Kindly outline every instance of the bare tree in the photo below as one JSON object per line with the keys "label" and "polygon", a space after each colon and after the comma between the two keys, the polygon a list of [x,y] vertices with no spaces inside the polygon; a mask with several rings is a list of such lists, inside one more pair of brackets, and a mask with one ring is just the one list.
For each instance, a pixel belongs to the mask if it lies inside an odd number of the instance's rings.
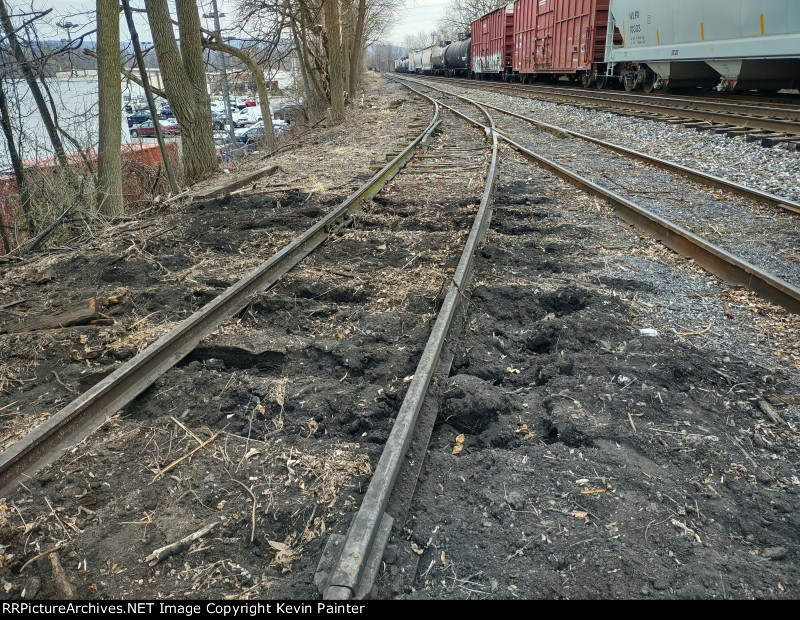
{"label": "bare tree", "polygon": [[401,49],[393,45],[386,43],[375,43],[368,49],[368,62],[370,66],[382,71],[393,71],[395,61],[401,57]]}
{"label": "bare tree", "polygon": [[55,123],[48,107],[32,66],[32,61],[27,56],[17,36],[17,30],[14,26],[9,12],[4,0],[0,0],[0,17],[5,33],[5,37],[11,47],[15,58],[34,99],[59,163],[63,169],[68,170],[69,166],[65,150]]}
{"label": "bare tree", "polygon": [[456,39],[471,32],[471,23],[480,17],[502,6],[508,4],[509,0],[450,0],[445,11],[445,16],[440,20],[439,27],[447,39]]}
{"label": "bare tree", "polygon": [[[25,218],[28,231],[31,236],[36,235],[36,227],[32,216],[30,196],[22,162],[17,149],[4,84],[0,79],[0,121],[6,142],[14,173],[20,200],[20,204]],[[6,252],[10,251],[10,245],[4,235],[6,243]]]}
{"label": "bare tree", "polygon": [[363,60],[365,48],[365,38],[367,23],[367,15],[368,7],[367,0],[343,0],[348,7],[347,38],[351,42],[348,52],[349,56],[348,77],[348,92],[351,100],[355,98],[363,69]]}
{"label": "bare tree", "polygon": [[265,130],[264,145],[271,150],[275,148],[275,138],[274,129],[272,125],[269,98],[269,91],[264,76],[263,71],[246,51],[227,44],[222,41],[215,40],[211,38],[203,39],[203,44],[206,48],[228,54],[240,60],[247,67],[256,86],[263,121]]}
{"label": "bare tree", "polygon": [[118,0],[97,0],[96,8],[98,32],[98,74],[99,130],[97,187],[97,203],[99,211],[110,216],[119,216],[123,214],[122,173],[121,148],[122,108],[119,70],[120,60],[119,7]]}
{"label": "bare tree", "polygon": [[[383,33],[393,18],[401,0],[239,0],[238,9],[246,31],[250,31],[253,25],[265,22],[279,25],[268,38],[272,41],[284,41],[286,46],[273,45],[270,51],[280,51],[283,61],[293,63],[293,67],[299,70],[306,107],[312,117],[328,108],[332,122],[340,122],[344,117],[344,107],[347,99],[354,100],[360,84],[366,47]],[[255,37],[263,36],[264,29],[256,27]],[[276,15],[282,16],[282,22],[275,19]]]}
{"label": "bare tree", "polygon": [[429,46],[433,44],[437,37],[437,31],[433,30],[429,31],[420,31],[415,34],[406,35],[403,42],[405,47],[409,50],[418,50]]}
{"label": "bare tree", "polygon": [[325,39],[327,54],[330,106],[330,112],[331,120],[335,123],[341,122],[344,117],[344,107],[345,103],[344,94],[344,70],[346,59],[343,55],[341,29],[341,20],[339,0],[322,0],[325,31]]}
{"label": "bare tree", "polygon": [[177,19],[181,41],[180,52],[174,35],[167,0],[148,0],[146,6],[157,57],[164,81],[164,87],[173,111],[181,125],[181,137],[183,149],[183,166],[185,181],[191,183],[207,177],[216,169],[217,163],[213,134],[210,101],[207,90],[199,14],[195,0],[176,0]]}
{"label": "bare tree", "polygon": [[[122,6],[126,19],[136,62],[140,70],[141,85],[144,91],[152,119],[157,119],[156,107],[153,95],[153,90],[150,85],[146,70],[144,57],[141,48],[137,30],[134,22],[129,0],[122,0]],[[156,122],[154,126],[154,132],[156,136],[171,191],[176,195],[179,191],[160,124]]]}

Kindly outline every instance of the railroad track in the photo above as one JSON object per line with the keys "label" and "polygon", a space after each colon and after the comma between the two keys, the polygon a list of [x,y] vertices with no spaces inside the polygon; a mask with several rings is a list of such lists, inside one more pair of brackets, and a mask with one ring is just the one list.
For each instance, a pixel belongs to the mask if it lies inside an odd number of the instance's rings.
{"label": "railroad track", "polygon": [[[623,196],[624,188],[614,191],[523,145],[523,138],[501,135],[502,139],[531,160],[544,166],[559,176],[599,197],[609,200],[622,218],[653,235],[668,247],[697,261],[700,265],[726,281],[746,287],[795,313],[800,313],[800,288],[763,267],[759,267],[690,231],[687,226],[691,226],[688,219],[683,225],[672,222],[648,208],[641,207]],[[548,130],[559,131],[617,153],[690,178],[694,181],[786,211],[800,214],[800,204],[682,166],[576,132],[546,124],[493,106],[485,106],[520,120]],[[420,80],[416,82],[439,92],[448,92]],[[470,103],[478,103],[464,96],[448,93]],[[748,237],[740,229],[739,234]]]}
{"label": "railroad track", "polygon": [[[346,536],[329,537],[317,574],[317,581],[326,599],[337,600],[363,597],[371,593],[394,519],[386,509],[400,504],[407,512],[436,415],[426,400],[433,379],[447,376],[453,353],[448,348],[448,336],[459,323],[459,315],[468,294],[477,249],[486,234],[492,215],[491,196],[498,163],[498,147],[501,142],[578,186],[613,202],[615,208],[626,209],[623,216],[632,219],[646,215],[646,211],[569,171],[507,136],[485,105],[454,94],[442,93],[449,103],[413,90],[431,101],[437,113],[423,132],[360,190],[301,237],[296,239],[254,272],[125,365],[0,456],[0,487],[5,490],[23,475],[36,470],[82,438],[109,415],[129,402],[226,319],[252,301],[254,294],[270,285],[351,220],[359,204],[372,197],[405,165],[405,173],[427,175],[443,173],[472,149],[450,145],[443,153],[452,160],[441,166],[421,156],[409,166],[417,146],[428,143],[440,122],[438,110],[445,109],[484,132],[491,140],[492,154],[478,208],[458,264],[452,273],[441,307],[392,428],[364,498]],[[658,235],[667,233],[655,228],[658,218],[636,222]],[[777,294],[779,282],[767,279],[770,294]],[[397,500],[398,482],[402,488],[405,499]],[[147,374],[138,369],[154,363]],[[679,229],[664,222],[669,233]],[[462,103],[479,112],[469,113]],[[254,529],[256,502],[253,498]]]}
{"label": "railroad track", "polygon": [[[354,219],[362,204],[374,198],[376,205],[393,204],[391,196],[378,192],[391,181],[390,189],[406,183],[418,184],[420,176],[426,179],[450,176],[458,187],[446,199],[435,195],[433,203],[420,192],[409,194],[427,202],[402,216],[396,215],[398,207],[393,205],[391,214],[403,230],[416,217],[433,217],[433,229],[421,229],[417,236],[438,240],[439,249],[459,245],[463,233],[466,239],[462,256],[449,275],[442,274],[443,291],[430,290],[430,298],[422,304],[428,313],[441,294],[441,307],[401,407],[391,428],[392,432],[378,466],[378,476],[396,476],[409,440],[399,444],[395,436],[405,428],[413,428],[430,381],[438,369],[443,343],[463,304],[471,276],[474,253],[485,234],[491,216],[490,201],[497,163],[497,139],[491,136],[488,150],[484,135],[453,115],[444,120],[440,105],[432,100],[433,119],[405,148],[344,203],[250,274],[73,402],[0,455],[0,492],[6,493],[19,482],[34,477],[37,471],[83,440],[113,414],[130,403],[230,317],[253,302],[268,287],[280,288],[283,276]],[[330,272],[339,283],[313,297],[330,296],[344,278],[358,278],[358,260],[348,263],[349,270],[329,269],[323,263],[312,267],[317,273]],[[356,569],[356,582],[350,583],[340,572],[330,571],[330,591],[351,587],[356,589],[364,571],[372,568],[361,566]],[[475,170],[487,169],[485,187],[463,186],[464,170]],[[149,406],[162,411],[158,393],[138,402],[146,417]],[[414,250],[406,233],[407,248],[399,243],[392,253],[382,246],[389,262],[394,253]],[[469,232],[460,230],[465,210],[471,211]],[[406,271],[419,256],[414,252],[396,272]],[[358,218],[369,226],[367,237],[376,235],[375,221]],[[381,381],[388,385],[399,367],[395,364]],[[351,543],[345,545],[340,566],[347,566]],[[415,319],[427,333],[425,313]],[[368,493],[364,505],[383,501]],[[342,233],[349,248],[353,242],[349,229]],[[348,373],[333,379],[334,386],[346,379]],[[459,124],[461,133],[452,132],[446,127]],[[402,321],[398,329],[416,332],[417,326],[403,328]],[[372,540],[352,543],[371,546]],[[255,504],[252,524],[255,532]],[[356,524],[364,517],[360,512]],[[449,200],[454,208],[446,208]]]}
{"label": "railroad track", "polygon": [[[417,426],[433,376],[446,377],[450,366],[446,360],[440,367],[442,352],[458,311],[463,305],[472,277],[475,254],[487,231],[491,218],[491,200],[498,162],[498,140],[493,128],[493,120],[487,111],[478,106],[487,118],[488,135],[492,144],[492,152],[487,179],[479,207],[457,266],[432,330],[365,495],[346,536],[331,536],[319,564],[315,580],[324,598],[328,600],[362,599],[371,593],[395,519],[386,510],[402,469],[407,468],[406,457],[414,436],[419,457],[424,458],[424,448],[432,431],[435,415],[427,418],[424,430]],[[435,106],[445,108],[468,122],[475,122],[454,108],[420,93]],[[405,476],[405,483],[413,489],[418,470],[411,481]]]}
{"label": "railroad track", "polygon": [[[423,377],[419,389],[410,389],[376,471],[347,536],[331,538],[320,562],[316,580],[321,583],[325,600],[344,600],[369,596],[375,586],[375,581],[395,519],[387,513],[406,451],[414,438],[414,462],[424,458],[432,431],[414,428],[423,404],[434,367],[426,362],[442,349],[450,319],[440,315],[435,328],[414,378]],[[780,303],[793,312],[800,312],[800,289],[742,260],[692,233],[619,195],[609,191],[591,180],[537,153],[503,131],[484,105],[466,97],[442,90],[422,81],[401,78],[411,90],[432,100],[485,131],[496,142],[503,142],[527,159],[584,191],[610,202],[622,218],[647,231],[670,248],[695,258],[703,267],[727,280],[742,284]],[[394,500],[394,507],[405,519],[417,478],[403,477],[402,500]],[[484,122],[446,102],[442,97],[455,99],[477,108],[489,121]],[[470,239],[480,239],[482,225],[476,220]],[[433,95],[426,94],[412,86],[410,81],[434,91]],[[459,283],[451,292],[454,301],[465,287]],[[409,565],[412,575],[418,575],[418,561],[413,559]],[[459,268],[473,260],[466,250]],[[771,197],[755,194],[758,198],[774,205],[776,201]],[[488,208],[488,187],[480,208]],[[441,563],[447,565],[446,554],[441,552]],[[435,556],[423,578],[438,560]],[[421,555],[425,550],[417,548],[414,553]],[[431,430],[434,421],[428,420]]]}
{"label": "railroad track", "polygon": [[168,333],[121,366],[91,389],[82,394],[0,455],[0,493],[9,489],[24,477],[31,475],[81,441],[117,411],[123,408],[150,386],[163,374],[191,352],[207,336],[216,330],[222,323],[248,305],[256,295],[270,287],[334,234],[348,224],[364,203],[372,198],[410,162],[417,149],[429,143],[441,122],[439,109],[435,106],[432,120],[411,142],[368,181],[339,206],[245,277],[182,322]]}
{"label": "railroad track", "polygon": [[600,91],[588,91],[584,89],[561,87],[516,85],[463,79],[449,79],[427,76],[423,79],[433,82],[452,83],[471,88],[494,91],[626,115],[633,115],[679,123],[704,131],[710,131],[731,136],[745,135],[749,141],[759,141],[764,147],[772,147],[782,143],[800,143],[800,107],[757,103],[734,103],[710,98],[649,95]]}
{"label": "railroad track", "polygon": [[[387,512],[404,457],[413,438],[417,449],[414,461],[424,460],[424,450],[420,455],[419,446],[427,447],[434,421],[429,419],[429,428],[421,432],[415,425],[423,405],[434,367],[424,361],[431,358],[429,351],[441,352],[448,329],[444,327],[434,330],[414,379],[421,375],[423,382],[418,389],[409,390],[378,466],[347,536],[330,538],[316,575],[325,599],[344,600],[367,597],[372,591],[396,515]],[[506,134],[481,103],[420,81],[403,78],[408,87],[416,93],[427,97],[485,131],[495,142],[502,141],[526,158],[585,191],[609,201],[623,218],[648,232],[673,249],[692,256],[705,268],[730,281],[746,285],[795,312],[800,312],[800,289],[748,263],[675,224],[541,155]],[[481,121],[445,102],[442,97],[454,99],[477,108],[489,121]],[[395,511],[407,515],[400,506],[407,507],[410,501],[408,487],[415,487],[416,476],[404,475],[405,501],[394,500]],[[482,225],[476,221],[470,239],[479,239]],[[410,81],[434,91],[434,95],[428,95],[410,85]],[[465,287],[459,283],[451,292],[455,299]],[[436,324],[449,324],[451,319],[440,316]],[[462,256],[462,265],[472,260],[471,254]],[[488,207],[488,189],[480,208]],[[775,206],[773,197],[757,196]]]}

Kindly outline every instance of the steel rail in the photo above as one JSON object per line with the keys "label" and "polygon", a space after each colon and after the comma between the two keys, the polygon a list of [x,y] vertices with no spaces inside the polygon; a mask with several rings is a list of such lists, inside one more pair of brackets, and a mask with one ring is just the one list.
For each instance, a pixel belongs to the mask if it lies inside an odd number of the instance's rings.
{"label": "steel rail", "polygon": [[[669,104],[674,103],[678,106],[702,106],[767,115],[784,115],[788,118],[800,119],[800,107],[775,107],[754,102],[742,103],[738,100],[734,101],[723,100],[712,97],[689,97],[670,94],[648,94],[636,92],[624,92],[609,90],[594,90],[576,87],[533,84],[527,85],[508,83],[498,83],[497,87],[504,87],[521,92],[539,91],[543,93],[561,96],[572,96],[576,95],[592,99],[621,101],[632,100],[639,100],[645,102],[660,102]],[[466,80],[461,77],[460,82],[469,82],[475,84],[481,84],[486,82]],[[446,79],[438,76],[424,76],[436,79]]]}
{"label": "steel rail", "polygon": [[[780,119],[762,115],[763,108],[758,107],[753,114],[695,109],[686,107],[666,105],[662,103],[651,103],[630,101],[627,96],[618,95],[588,94],[577,89],[566,89],[562,92],[544,92],[544,87],[528,88],[506,84],[459,79],[449,81],[478,89],[484,87],[498,91],[510,91],[518,94],[522,97],[557,101],[572,105],[585,107],[590,104],[597,107],[655,113],[690,121],[704,121],[715,122],[761,130],[800,135],[800,121],[791,119]],[[425,75],[426,80],[441,81],[446,78],[433,78]]]}
{"label": "steel rail", "polygon": [[440,123],[440,107],[434,103],[433,117],[425,129],[400,153],[335,209],[239,281],[138,354],[0,454],[0,494],[5,492],[24,476],[29,476],[56,459],[65,451],[87,437],[109,417],[127,405],[165,372],[193,350],[203,339],[214,331],[226,320],[248,305],[256,294],[267,289],[348,222],[364,202],[376,195],[413,157],[418,147],[429,142]]}
{"label": "steel rail", "polygon": [[[736,256],[683,227],[672,222],[583,177],[579,174],[538,154],[497,131],[500,138],[527,158],[549,170],[556,175],[589,193],[609,201],[621,218],[653,236],[664,245],[680,254],[694,259],[698,265],[729,283],[741,285],[795,314],[800,314],[800,288]],[[463,100],[468,98],[450,94]]]}
{"label": "steel rail", "polygon": [[[416,423],[432,378],[438,365],[441,351],[462,298],[471,281],[475,251],[485,236],[491,217],[490,202],[497,172],[498,150],[498,134],[494,131],[491,116],[482,108],[490,122],[488,128],[473,120],[469,122],[486,129],[492,143],[492,155],[486,184],[480,205],[452,280],[388,439],[359,509],[352,522],[323,595],[325,600],[349,600],[370,589],[363,582],[369,560],[384,552],[375,547],[390,497],[412,438]],[[415,92],[434,101],[429,97],[411,88]],[[442,107],[453,109],[439,102]]]}
{"label": "steel rail", "polygon": [[[579,138],[663,169],[669,170],[689,177],[697,182],[755,200],[794,214],[800,214],[800,202],[793,201],[764,191],[749,187],[679,164],[590,136],[586,134],[537,120],[490,104],[477,102],[463,96],[463,100],[476,104],[519,119],[548,130],[561,132]],[[462,97],[455,93],[433,86],[422,81],[416,81],[430,88],[453,96]]]}
{"label": "steel rail", "polygon": [[558,176],[589,193],[604,199],[611,203],[621,218],[653,236],[668,248],[695,260],[697,264],[727,282],[744,286],[793,313],[800,314],[800,289],[787,281],[736,256],[683,227],[661,217],[649,210],[639,206],[623,197],[536,153],[501,134],[501,138],[520,153],[551,171]]}

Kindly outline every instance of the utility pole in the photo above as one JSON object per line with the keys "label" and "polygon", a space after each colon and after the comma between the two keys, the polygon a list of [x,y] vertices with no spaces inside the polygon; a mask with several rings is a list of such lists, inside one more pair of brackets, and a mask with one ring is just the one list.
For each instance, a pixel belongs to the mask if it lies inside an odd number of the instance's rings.
{"label": "utility pole", "polygon": [[[229,136],[232,144],[235,145],[236,139],[229,95],[229,87],[227,73],[226,53],[220,52],[221,56],[222,80],[222,90],[227,119],[228,120]],[[203,17],[207,19],[213,17],[215,26],[215,37],[220,43],[224,43],[221,34],[220,16],[224,18],[225,14],[220,14],[218,10],[217,0],[212,0],[213,10],[213,14],[204,14]]]}
{"label": "utility pole", "polygon": [[[66,42],[68,46],[67,51],[68,60],[70,68],[70,77],[74,77],[75,73],[72,60],[71,48],[72,42],[71,31],[80,28],[80,24],[75,24],[68,21],[63,21],[55,25],[67,31],[67,38]],[[63,38],[61,42],[65,42]]]}
{"label": "utility pole", "polygon": [[162,132],[155,103],[149,83],[149,80],[145,66],[137,31],[134,24],[132,12],[130,7],[129,0],[122,0],[122,4],[130,34],[132,43],[140,72],[143,87],[154,126],[155,133],[159,146],[170,188],[173,195],[177,195],[180,191],[175,178],[171,163]]}

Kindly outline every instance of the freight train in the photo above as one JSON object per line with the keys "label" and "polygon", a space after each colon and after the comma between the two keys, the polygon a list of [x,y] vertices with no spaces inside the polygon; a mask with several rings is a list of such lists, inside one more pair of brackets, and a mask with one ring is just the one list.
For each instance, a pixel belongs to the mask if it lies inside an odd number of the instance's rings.
{"label": "freight train", "polygon": [[767,93],[783,89],[800,88],[800,2],[793,0],[516,0],[473,21],[469,37],[415,51],[395,63],[396,72],[523,82],[556,81],[564,76],[589,88],[621,87],[628,91],[645,91],[699,88],[727,91],[756,90]]}

